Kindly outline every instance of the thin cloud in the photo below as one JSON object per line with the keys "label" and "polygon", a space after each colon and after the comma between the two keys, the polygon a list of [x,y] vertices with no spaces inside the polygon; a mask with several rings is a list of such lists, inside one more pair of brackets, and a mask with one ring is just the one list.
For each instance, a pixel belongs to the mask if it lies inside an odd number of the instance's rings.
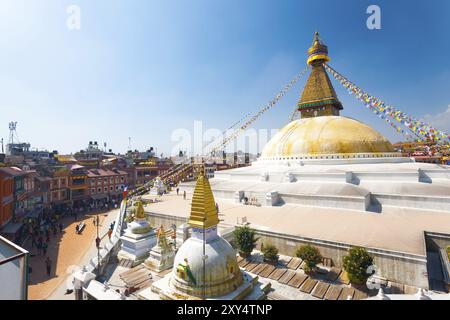
{"label": "thin cloud", "polygon": [[450,131],[450,105],[448,105],[447,109],[443,112],[432,115],[428,114],[424,116],[425,120],[438,129],[448,132]]}

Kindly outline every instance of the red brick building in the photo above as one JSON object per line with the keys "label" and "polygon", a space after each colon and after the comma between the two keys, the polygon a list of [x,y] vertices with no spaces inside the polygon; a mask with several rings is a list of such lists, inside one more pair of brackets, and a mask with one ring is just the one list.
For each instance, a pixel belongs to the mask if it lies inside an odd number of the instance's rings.
{"label": "red brick building", "polygon": [[128,173],[125,171],[117,169],[91,169],[87,171],[89,189],[89,193],[92,199],[96,201],[109,201],[114,200],[119,201],[121,199],[122,192],[124,188],[128,183]]}

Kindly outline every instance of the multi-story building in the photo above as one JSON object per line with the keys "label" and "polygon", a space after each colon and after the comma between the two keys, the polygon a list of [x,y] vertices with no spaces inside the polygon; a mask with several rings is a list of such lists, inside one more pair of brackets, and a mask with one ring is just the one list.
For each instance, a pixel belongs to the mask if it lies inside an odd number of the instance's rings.
{"label": "multi-story building", "polygon": [[97,202],[102,201],[120,201],[124,187],[128,184],[128,173],[125,171],[117,169],[105,169],[92,169],[87,171],[89,186],[89,193],[92,199]]}
{"label": "multi-story building", "polygon": [[137,161],[136,166],[135,164],[134,171],[135,171],[133,176],[134,186],[138,187],[169,170],[173,164],[170,159],[165,159],[151,158],[144,161]]}
{"label": "multi-story building", "polygon": [[83,205],[89,198],[89,187],[87,171],[84,166],[79,165],[75,164],[73,165],[68,165],[70,172],[69,180],[70,198],[71,202],[74,207],[79,207]]}
{"label": "multi-story building", "polygon": [[36,205],[40,204],[41,200],[39,196],[36,192],[35,185],[36,187],[35,181],[38,175],[36,171],[34,170],[28,170],[26,171],[25,172],[24,179],[24,183],[25,195],[20,206],[22,208],[26,211],[32,211],[36,209]]}
{"label": "multi-story building", "polygon": [[43,208],[47,208],[50,206],[51,202],[50,200],[51,196],[51,184],[53,180],[51,177],[43,176],[37,176],[35,180],[35,189],[37,194],[41,199],[42,206]]}
{"label": "multi-story building", "polygon": [[26,194],[24,184],[24,179],[26,172],[16,167],[2,167],[1,170],[10,174],[13,178],[13,191],[14,199],[13,218],[20,216],[22,214],[23,202],[26,198]]}
{"label": "multi-story building", "polygon": [[12,174],[7,170],[3,170],[6,168],[0,168],[0,228],[8,223],[13,218],[14,184],[14,178]]}
{"label": "multi-story building", "polygon": [[26,213],[20,205],[26,197],[24,186],[24,178],[25,172],[18,168],[14,167],[2,167],[0,170],[2,174],[12,178],[12,203],[11,200],[11,181],[7,182],[5,187],[7,199],[2,209],[2,219],[5,219],[4,225],[0,230],[2,235],[13,241],[17,241],[20,237],[23,227],[22,229],[23,224],[20,218]]}
{"label": "multi-story building", "polygon": [[60,167],[53,168],[50,176],[51,178],[49,200],[49,202],[57,205],[66,203],[70,200],[69,197],[69,181],[70,171],[64,166]]}

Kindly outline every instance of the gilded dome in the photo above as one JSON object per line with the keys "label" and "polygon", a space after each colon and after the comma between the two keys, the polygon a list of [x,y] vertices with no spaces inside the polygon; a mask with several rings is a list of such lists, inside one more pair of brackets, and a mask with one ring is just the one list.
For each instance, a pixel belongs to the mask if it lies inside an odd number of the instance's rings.
{"label": "gilded dome", "polygon": [[323,116],[317,117],[305,118],[293,121],[281,129],[265,146],[262,152],[261,159],[301,157],[311,155],[346,154],[383,153],[389,153],[394,152],[392,145],[389,141],[376,131],[365,124],[356,120],[340,116]]}

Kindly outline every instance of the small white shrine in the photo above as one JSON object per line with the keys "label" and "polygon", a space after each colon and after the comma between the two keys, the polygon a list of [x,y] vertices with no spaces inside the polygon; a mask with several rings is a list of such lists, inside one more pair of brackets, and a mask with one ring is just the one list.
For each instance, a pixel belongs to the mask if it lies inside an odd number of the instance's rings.
{"label": "small white shrine", "polygon": [[151,270],[159,273],[165,270],[173,268],[174,256],[175,258],[175,252],[173,248],[167,241],[164,229],[162,224],[158,232],[158,240],[156,246],[151,249],[149,257],[144,262],[145,266]]}
{"label": "small white shrine", "polygon": [[150,225],[145,216],[143,206],[141,201],[136,201],[133,206],[131,213],[134,209],[134,214],[129,215],[129,219],[133,220],[128,226],[123,236],[120,237],[122,244],[118,256],[119,260],[126,259],[133,261],[133,266],[143,262],[148,256],[151,249],[156,243],[156,233]]}

